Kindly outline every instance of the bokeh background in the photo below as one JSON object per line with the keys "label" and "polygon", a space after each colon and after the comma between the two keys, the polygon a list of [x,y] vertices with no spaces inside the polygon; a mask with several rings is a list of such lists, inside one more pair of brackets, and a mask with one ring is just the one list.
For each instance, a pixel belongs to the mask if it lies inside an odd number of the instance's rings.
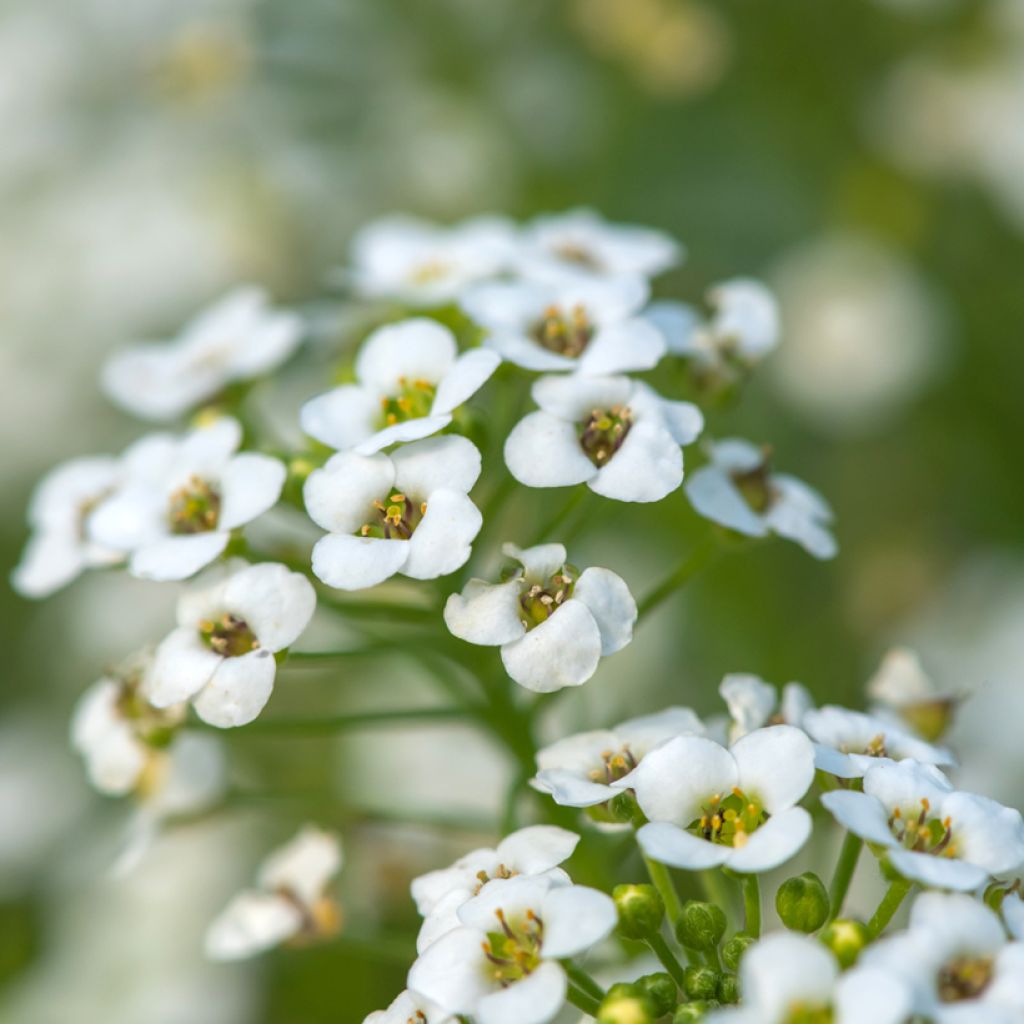
{"label": "bokeh background", "polygon": [[[799,678],[822,700],[860,702],[864,682],[891,643],[913,643],[943,687],[971,695],[953,730],[966,784],[1018,805],[1024,797],[1024,546],[1022,542],[1024,402],[1024,6],[1017,0],[784,0],[176,0],[1,0],[0,22],[0,429],[3,438],[0,564],[13,567],[25,538],[24,507],[37,476],[67,455],[118,449],[143,429],[106,405],[94,381],[105,354],[133,339],[166,336],[203,303],[237,281],[260,280],[282,301],[313,304],[356,227],[384,211],[406,210],[445,220],[492,209],[520,217],[582,204],[671,231],[689,247],[688,263],[659,282],[660,294],[696,299],[710,282],[743,272],[763,276],[780,292],[784,340],[735,407],[712,414],[712,429],[774,443],[778,464],[819,486],[837,510],[841,557],[823,566],[781,542],[721,560],[660,612],[639,641],[559,706],[560,729],[602,724],[678,701],[709,712],[725,671],[754,671],[777,683]],[[408,878],[490,837],[511,766],[483,738],[451,728],[421,728],[324,739],[229,741],[233,769],[250,798],[163,836],[134,875],[115,881],[106,870],[125,826],[125,808],[91,794],[65,738],[73,700],[107,663],[166,630],[174,593],[100,573],[37,606],[0,587],[0,1019],[18,1024],[348,1023],[391,1000],[412,953]],[[268,849],[308,817],[344,830],[350,859],[342,883],[348,927],[340,940],[317,951],[284,951],[243,967],[205,966],[199,951],[204,926]],[[637,591],[660,574],[688,515],[680,497],[645,518],[606,517],[596,524],[579,558],[628,571]],[[282,709],[399,705],[421,685],[410,668],[343,671],[274,696]]]}

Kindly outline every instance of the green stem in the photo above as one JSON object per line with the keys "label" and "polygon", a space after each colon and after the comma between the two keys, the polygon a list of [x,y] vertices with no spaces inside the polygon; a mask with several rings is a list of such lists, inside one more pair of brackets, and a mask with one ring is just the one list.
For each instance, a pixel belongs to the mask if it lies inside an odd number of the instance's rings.
{"label": "green stem", "polygon": [[728,915],[732,901],[729,888],[723,875],[716,868],[711,868],[700,871],[700,880],[708,901],[717,905]]}
{"label": "green stem", "polygon": [[324,661],[341,660],[352,658],[369,657],[380,654],[395,653],[394,647],[386,642],[377,644],[370,644],[360,647],[342,650],[298,651],[288,650],[285,662],[290,663],[316,663]]}
{"label": "green stem", "polygon": [[745,928],[746,932],[756,938],[760,937],[761,927],[761,901],[758,877],[752,873],[743,876],[742,884],[745,915]]}
{"label": "green stem", "polygon": [[718,548],[713,536],[709,536],[703,543],[699,544],[681,564],[650,591],[638,602],[638,613],[641,620],[686,583],[711,560]]}
{"label": "green stem", "polygon": [[407,603],[383,601],[359,601],[339,599],[321,592],[318,595],[318,607],[325,607],[351,618],[384,618],[396,623],[424,625],[433,623],[439,619],[439,613],[435,608]]}
{"label": "green stem", "polygon": [[830,910],[828,920],[832,921],[839,916],[855,871],[859,856],[863,846],[863,840],[855,834],[848,832],[843,842],[834,872],[829,891]]}
{"label": "green stem", "polygon": [[562,960],[562,965],[571,983],[579,989],[598,1001],[603,1000],[606,994],[603,988],[585,971],[570,960]]}
{"label": "green stem", "polygon": [[[430,707],[414,709],[399,709],[352,713],[314,718],[291,719],[279,718],[258,719],[241,729],[231,731],[230,736],[243,737],[249,735],[330,735],[338,732],[367,727],[441,720],[450,720],[468,717],[473,713],[468,709],[463,707]],[[203,729],[214,728],[197,722],[195,727]]]}
{"label": "green stem", "polygon": [[567,990],[566,999],[583,1012],[591,1016],[596,1016],[600,1006],[599,1001],[594,997],[570,984]]}
{"label": "green stem", "polygon": [[877,938],[889,923],[906,896],[912,887],[913,883],[902,878],[898,878],[892,882],[867,925],[868,930],[873,938]]}
{"label": "green stem", "polygon": [[652,883],[660,895],[665,906],[667,915],[674,931],[682,915],[682,904],[674,883],[666,866],[644,855],[643,860]]}
{"label": "green stem", "polygon": [[568,498],[561,507],[542,527],[538,529],[529,542],[528,546],[536,545],[549,538],[569,517],[586,496],[588,492],[586,487],[578,484],[572,491]]}
{"label": "green stem", "polygon": [[656,932],[646,937],[646,942],[681,990],[685,990],[685,980],[684,969],[675,956],[662,935]]}

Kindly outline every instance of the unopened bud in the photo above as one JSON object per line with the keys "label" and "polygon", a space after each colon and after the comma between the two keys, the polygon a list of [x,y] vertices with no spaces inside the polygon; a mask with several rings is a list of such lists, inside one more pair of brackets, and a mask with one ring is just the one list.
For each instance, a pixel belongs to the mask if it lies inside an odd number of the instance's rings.
{"label": "unopened bud", "polygon": [[722,962],[731,971],[737,971],[743,955],[747,948],[756,941],[753,937],[740,931],[725,943],[722,949]]}
{"label": "unopened bud", "polygon": [[695,1024],[703,1020],[707,1013],[719,1006],[718,1000],[700,1000],[683,1004],[676,1011],[672,1019],[672,1024]]}
{"label": "unopened bud", "polygon": [[618,933],[628,939],[641,940],[655,933],[660,929],[664,916],[664,904],[655,887],[647,884],[625,884],[614,887],[612,894],[618,913]]}
{"label": "unopened bud", "polygon": [[871,942],[871,935],[866,925],[855,919],[837,919],[830,923],[821,933],[820,940],[833,952],[843,969],[849,968],[856,962],[861,952]]}
{"label": "unopened bud", "polygon": [[730,974],[723,974],[719,980],[718,993],[718,1000],[724,1004],[731,1004],[739,1001],[739,985],[736,975]]}
{"label": "unopened bud", "polygon": [[684,984],[686,993],[689,998],[698,1000],[711,999],[717,996],[719,980],[719,973],[708,967],[696,965],[687,966],[684,972]]}
{"label": "unopened bud", "polygon": [[610,819],[615,823],[636,825],[644,819],[635,796],[632,791],[625,790],[618,793],[607,802],[607,808]]}
{"label": "unopened bud", "polygon": [[691,900],[686,902],[676,928],[677,937],[682,945],[687,948],[700,951],[706,951],[716,948],[725,933],[727,921],[724,911],[715,904],[699,901]]}
{"label": "unopened bud", "polygon": [[600,1005],[596,1018],[599,1024],[653,1024],[659,1015],[652,1003],[639,986],[632,984],[616,984],[610,989]]}
{"label": "unopened bud", "polygon": [[775,903],[777,912],[784,925],[791,930],[807,933],[814,932],[822,926],[828,918],[830,906],[827,890],[818,876],[812,872],[807,872],[784,881],[777,891]]}
{"label": "unopened bud", "polygon": [[652,1004],[657,1018],[672,1012],[678,1001],[678,992],[676,984],[670,975],[664,971],[641,976],[634,984],[645,994]]}

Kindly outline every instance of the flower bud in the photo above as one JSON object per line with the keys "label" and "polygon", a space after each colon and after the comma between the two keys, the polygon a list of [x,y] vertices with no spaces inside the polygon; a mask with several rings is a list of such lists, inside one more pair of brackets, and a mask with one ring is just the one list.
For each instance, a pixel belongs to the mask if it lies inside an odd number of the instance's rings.
{"label": "flower bud", "polygon": [[708,967],[695,965],[687,966],[684,972],[684,982],[686,994],[690,999],[701,1000],[715,998],[718,992],[719,976],[718,972]]}
{"label": "flower bud", "polygon": [[724,974],[720,977],[718,989],[718,997],[719,1001],[725,1004],[731,1004],[739,1002],[739,984],[736,975],[730,974]]}
{"label": "flower bud", "polygon": [[872,939],[865,924],[855,919],[836,919],[827,926],[821,934],[820,939],[833,953],[843,968],[848,968],[856,962],[861,952]]}
{"label": "flower bud", "polygon": [[632,791],[627,790],[618,793],[606,803],[609,818],[615,823],[636,825],[639,820],[643,820],[643,815],[635,796]]}
{"label": "flower bud", "polygon": [[676,1011],[672,1019],[672,1024],[695,1024],[703,1019],[709,1011],[719,1006],[718,1000],[700,1000],[681,1005]]}
{"label": "flower bud", "polygon": [[725,914],[717,905],[705,902],[691,900],[686,902],[676,928],[677,938],[684,947],[695,950],[704,951],[716,948],[724,934],[728,923]]}
{"label": "flower bud", "polygon": [[599,1007],[596,1018],[599,1024],[653,1024],[660,1014],[655,1011],[654,1005],[637,984],[616,984],[610,989]]}
{"label": "flower bud", "polygon": [[639,977],[635,984],[647,997],[653,1005],[656,1017],[664,1016],[673,1010],[678,1000],[677,986],[671,976],[665,972],[658,972]]}
{"label": "flower bud", "polygon": [[612,894],[619,915],[618,932],[625,938],[641,940],[659,930],[664,917],[664,904],[655,887],[647,884],[624,884],[615,887]]}
{"label": "flower bud", "polygon": [[807,872],[784,881],[777,891],[775,903],[777,912],[784,925],[791,930],[807,933],[814,932],[827,921],[830,906],[827,890],[818,876],[812,872]]}
{"label": "flower bud", "polygon": [[748,946],[756,941],[753,937],[740,931],[725,943],[722,949],[722,962],[729,970],[736,971],[742,957]]}

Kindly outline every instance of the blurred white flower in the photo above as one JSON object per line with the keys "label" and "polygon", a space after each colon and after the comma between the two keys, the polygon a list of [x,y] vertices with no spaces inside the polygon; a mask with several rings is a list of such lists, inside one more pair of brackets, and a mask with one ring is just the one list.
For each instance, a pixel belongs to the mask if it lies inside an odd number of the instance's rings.
{"label": "blurred white flower", "polygon": [[867,694],[876,705],[880,714],[887,717],[894,716],[910,729],[927,740],[939,739],[947,730],[960,697],[940,689],[936,683],[925,671],[917,654],[909,648],[894,648],[885,655],[875,674],[867,683]]}
{"label": "blurred white flower", "polygon": [[396,997],[387,1009],[372,1012],[364,1019],[363,1024],[415,1024],[454,1024],[455,1018],[415,992],[406,989]]}
{"label": "blurred white flower", "polygon": [[814,705],[810,694],[803,685],[795,682],[787,683],[782,690],[781,701],[777,689],[756,675],[744,673],[733,673],[725,676],[719,687],[719,693],[727,706],[731,720],[727,728],[729,742],[734,743],[748,733],[770,724],[785,724],[802,727],[803,717]]}
{"label": "blurred white flower", "polygon": [[505,461],[514,478],[527,486],[544,488],[569,486],[585,482],[596,494],[622,501],[657,502],[679,487],[683,478],[682,446],[693,442],[703,428],[703,417],[698,408],[690,403],[665,400],[647,385],[622,376],[592,378],[570,375],[535,380],[530,394],[541,410],[528,414],[511,430],[504,447]]}
{"label": "blurred white flower", "polygon": [[471,397],[490,378],[502,359],[493,352],[478,348],[459,355],[455,339],[448,329],[430,319],[416,318],[377,329],[364,341],[354,363],[357,383],[342,385],[303,404],[299,418],[304,432],[336,450],[350,450],[368,456],[397,442],[414,441],[436,433],[451,423],[453,411]]}
{"label": "blurred white flower", "polygon": [[416,579],[433,579],[454,572],[470,558],[471,544],[482,526],[482,515],[467,495],[481,473],[481,453],[464,437],[453,435],[418,440],[389,454],[359,455],[352,452],[340,452],[308,477],[303,491],[308,515],[329,534],[313,547],[313,573],[326,584],[345,590],[360,590],[380,583],[397,573]]}
{"label": "blurred white flower", "polygon": [[475,645],[500,646],[503,665],[511,678],[533,692],[549,692],[585,683],[595,672],[601,657],[617,652],[630,642],[637,617],[636,604],[624,580],[608,569],[592,567],[581,573],[566,562],[566,550],[562,544],[546,544],[524,549],[506,543],[502,551],[522,565],[507,581],[494,585],[480,579],[471,579],[460,593],[449,596],[444,611],[445,623],[454,635]]}
{"label": "blurred white flower", "polygon": [[241,569],[214,585],[198,587],[182,595],[177,608],[178,627],[160,643],[145,683],[145,694],[156,707],[164,708],[190,699],[202,720],[223,729],[243,725],[256,718],[271,696],[276,673],[276,654],[293,644],[309,624],[316,606],[315,591],[305,576],[278,564],[265,563]]}
{"label": "blurred white flower", "polygon": [[312,826],[306,826],[287,844],[270,855],[260,868],[257,888],[246,890],[236,896],[212,923],[206,933],[205,950],[208,957],[217,960],[236,960],[256,955],[289,940],[307,942],[329,938],[340,928],[341,920],[337,901],[328,891],[329,883],[342,867],[343,855],[340,841],[335,835]]}

